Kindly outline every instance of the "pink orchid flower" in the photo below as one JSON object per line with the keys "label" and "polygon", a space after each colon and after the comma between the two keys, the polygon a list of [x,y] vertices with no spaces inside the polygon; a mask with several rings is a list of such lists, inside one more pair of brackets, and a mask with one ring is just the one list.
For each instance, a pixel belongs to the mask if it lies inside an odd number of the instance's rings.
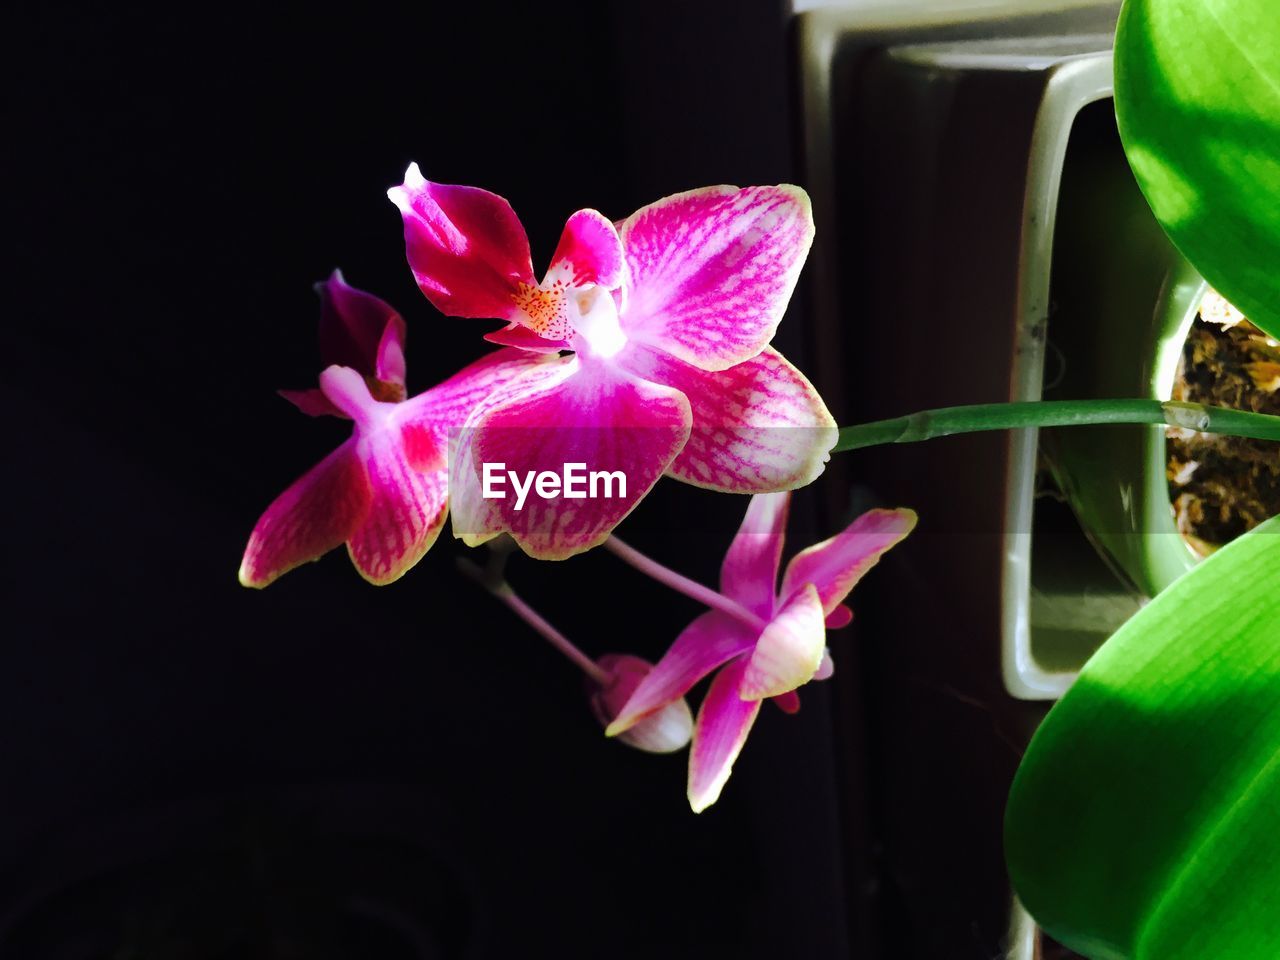
{"label": "pink orchid flower", "polygon": [[[550,362],[500,386],[476,411],[461,434],[454,462],[454,533],[472,546],[508,531],[528,554],[545,559],[563,558],[598,546],[663,474],[713,490],[749,493],[794,489],[817,478],[837,437],[835,424],[818,394],[801,373],[769,346],[813,239],[809,197],[796,186],[710,187],[671,196],[639,210],[616,226],[593,209],[570,216],[544,279],[536,281],[525,231],[506,200],[482,189],[429,183],[412,164],[402,184],[388,192],[403,214],[408,262],[425,296],[448,316],[504,319],[509,325],[486,338],[549,355]],[[501,464],[516,477],[559,472],[574,462],[594,473],[625,476],[625,495],[573,500],[537,489],[521,504],[513,496],[485,497],[480,488],[484,464]]]}
{"label": "pink orchid flower", "polygon": [[[601,726],[607,728],[643,680],[652,670],[654,665],[638,657],[625,654],[607,654],[597,659],[596,664],[608,677],[607,682],[588,681],[591,708]],[[642,718],[618,736],[618,740],[643,751],[654,753],[670,753],[684,748],[689,742],[692,734],[693,718],[687,703],[682,696]]]}
{"label": "pink orchid flower", "polygon": [[[352,368],[364,375],[372,396],[379,401],[398,402],[406,399],[404,345],[406,338],[406,327],[403,319],[390,305],[373,295],[350,286],[340,270],[334,270],[329,279],[314,286],[321,300],[319,339],[322,368],[334,365]],[[312,416],[329,415],[343,417],[347,416],[332,404],[318,387],[306,390],[280,390],[280,394],[304,412]]]}
{"label": "pink orchid flower", "polygon": [[721,571],[721,591],[760,620],[758,627],[722,611],[707,612],[692,622],[637,687],[605,733],[616,736],[682,696],[711,671],[718,671],[696,716],[689,768],[688,795],[693,811],[700,812],[717,800],[766,697],[790,714],[799,709],[797,688],[813,679],[825,679],[833,669],[826,647],[826,628],[848,625],[853,614],[843,602],[858,581],[888,549],[905,537],[915,525],[916,515],[908,509],[873,510],[859,517],[840,534],[800,552],[788,563],[779,589],[777,585],[790,494],[782,493],[753,497],[742,526],[725,556]]}
{"label": "pink orchid flower", "polygon": [[433,544],[447,516],[447,446],[450,432],[458,430],[482,397],[546,359],[508,347],[492,352],[439,385],[409,400],[405,398],[404,322],[394,309],[378,298],[350,287],[338,272],[318,287],[322,300],[320,336],[324,368],[316,390],[280,392],[307,414],[347,417],[354,422],[353,436],[281,494],[255,524],[238,576],[244,586],[263,587],[302,563],[314,560],[345,542],[354,565],[363,577],[376,585],[393,582],[410,569]]}

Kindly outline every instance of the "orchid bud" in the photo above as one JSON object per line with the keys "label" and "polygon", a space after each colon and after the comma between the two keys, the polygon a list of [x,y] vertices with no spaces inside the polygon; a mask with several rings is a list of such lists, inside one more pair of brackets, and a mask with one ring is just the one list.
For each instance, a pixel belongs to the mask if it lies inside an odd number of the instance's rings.
{"label": "orchid bud", "polygon": [[[643,751],[655,753],[670,753],[681,749],[689,743],[692,734],[693,720],[689,706],[683,698],[678,698],[640,720],[619,735],[616,739]],[[607,727],[612,721],[643,679],[653,668],[652,664],[638,657],[621,654],[607,654],[598,659],[597,664],[610,675],[610,680],[606,685],[591,684],[590,705],[601,725]]]}

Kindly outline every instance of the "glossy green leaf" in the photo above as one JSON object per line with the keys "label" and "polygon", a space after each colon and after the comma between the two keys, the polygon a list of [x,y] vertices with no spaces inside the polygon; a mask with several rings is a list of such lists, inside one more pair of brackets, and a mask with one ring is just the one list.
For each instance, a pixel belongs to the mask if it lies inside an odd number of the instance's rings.
{"label": "glossy green leaf", "polygon": [[1280,956],[1280,521],[1277,517],[1223,549],[1162,592],[1104,645],[1036,733],[1015,779],[1006,816],[1006,856],[1016,890],[1034,917],[1056,938],[1093,960],[1274,960]]}
{"label": "glossy green leaf", "polygon": [[1116,107],[1121,135],[1132,168],[1153,211],[1180,250],[1213,286],[1271,334],[1280,336],[1280,309],[1276,273],[1280,258],[1280,4],[1275,0],[1126,0],[1119,20],[1115,54]]}

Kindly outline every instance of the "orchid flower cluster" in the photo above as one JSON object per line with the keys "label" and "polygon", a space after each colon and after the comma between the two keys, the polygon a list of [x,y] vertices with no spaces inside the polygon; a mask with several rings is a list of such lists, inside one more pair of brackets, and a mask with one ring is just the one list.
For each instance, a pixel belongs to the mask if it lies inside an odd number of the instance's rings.
{"label": "orchid flower cluster", "polygon": [[[808,379],[770,345],[813,240],[809,197],[796,186],[708,187],[663,198],[616,224],[593,209],[570,216],[544,276],[536,279],[526,233],[507,200],[480,188],[427,182],[415,163],[388,195],[402,213],[408,265],[427,300],[445,316],[503,322],[482,338],[497,347],[415,397],[406,393],[406,322],[388,303],[349,285],[339,271],[319,286],[321,371],[315,388],[280,392],[305,414],[350,419],[352,436],[272,502],[253,530],[239,571],[242,584],[257,588],[345,543],[357,572],[375,585],[397,581],[430,550],[451,514],[452,535],[468,546],[512,542],[534,559],[560,560],[603,545],[633,565],[712,608],[682,632],[656,666],[624,653],[590,659],[554,629],[497,575],[468,567],[499,598],[585,670],[592,685],[591,705],[610,736],[650,752],[690,749],[689,800],[696,812],[715,802],[764,700],[794,713],[800,687],[833,671],[824,631],[850,622],[845,600],[857,579],[916,522],[908,510],[874,510],[826,542],[798,553],[777,582],[790,492],[819,476],[838,437],[835,422]],[[664,475],[707,490],[752,495],[743,525],[725,557],[719,592],[692,582],[623,544],[611,533]],[[595,497],[541,481],[574,465],[608,481],[609,493]],[[684,698],[697,682],[715,672],[695,722]],[[518,496],[494,492],[494,467],[509,479]]]}

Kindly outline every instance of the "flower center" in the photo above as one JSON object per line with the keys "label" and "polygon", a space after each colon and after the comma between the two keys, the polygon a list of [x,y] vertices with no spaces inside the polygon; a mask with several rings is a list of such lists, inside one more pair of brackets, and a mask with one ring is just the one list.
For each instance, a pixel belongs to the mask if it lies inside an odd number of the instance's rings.
{"label": "flower center", "polygon": [[616,306],[611,291],[596,285],[587,285],[569,291],[567,311],[572,326],[577,335],[574,339],[574,349],[601,358],[613,357],[626,345],[627,339],[620,326]]}
{"label": "flower center", "polygon": [[518,282],[516,291],[511,298],[519,310],[523,312],[523,324],[543,338],[550,340],[562,340],[570,335],[570,327],[566,302],[571,292],[567,288],[567,282],[562,277],[540,287]]}

